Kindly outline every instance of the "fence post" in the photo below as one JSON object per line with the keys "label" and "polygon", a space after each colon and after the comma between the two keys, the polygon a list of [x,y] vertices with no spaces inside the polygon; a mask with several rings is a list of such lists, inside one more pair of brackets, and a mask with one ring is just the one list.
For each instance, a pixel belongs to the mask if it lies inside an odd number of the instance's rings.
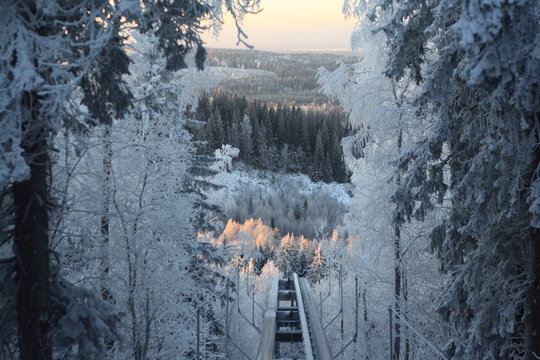
{"label": "fence post", "polygon": [[359,306],[358,281],[358,277],[355,277],[355,331],[354,342],[356,342],[358,333],[358,316]]}
{"label": "fence post", "polygon": [[226,314],[225,323],[226,343],[226,352],[228,358],[229,356],[229,345],[228,347],[229,341],[229,281],[227,277],[226,282]]}
{"label": "fence post", "polygon": [[197,350],[196,352],[197,356],[197,360],[200,360],[200,310],[197,306],[196,318],[196,322],[197,340]]}
{"label": "fence post", "polygon": [[393,358],[393,323],[392,308],[390,307],[388,308],[389,314],[389,345],[390,355],[389,359],[391,360],[395,360]]}
{"label": "fence post", "polygon": [[343,266],[341,263],[340,268],[340,297],[341,317],[341,337],[343,340],[344,332],[344,321],[343,302]]}

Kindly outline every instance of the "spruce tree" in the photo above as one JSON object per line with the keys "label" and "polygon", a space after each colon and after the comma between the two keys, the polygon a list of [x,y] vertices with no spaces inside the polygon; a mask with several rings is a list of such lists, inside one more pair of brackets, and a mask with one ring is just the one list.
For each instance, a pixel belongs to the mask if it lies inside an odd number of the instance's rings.
{"label": "spruce tree", "polygon": [[208,142],[209,148],[208,150],[211,152],[216,149],[219,149],[224,142],[225,134],[225,129],[221,118],[221,114],[218,107],[214,107],[214,108],[206,122],[204,129],[205,129],[205,137]]}
{"label": "spruce tree", "polygon": [[268,152],[268,148],[266,139],[263,128],[257,123],[254,129],[254,164],[259,168],[264,170],[268,169],[269,165]]}
{"label": "spruce tree", "polygon": [[243,118],[241,125],[240,138],[240,158],[248,164],[252,158],[253,152],[253,130],[249,116],[246,114]]}
{"label": "spruce tree", "polygon": [[[121,116],[129,104],[130,95],[120,79],[126,68],[125,39],[120,36],[127,26],[136,31],[154,33],[158,40],[158,47],[166,55],[166,69],[171,70],[187,67],[183,57],[193,48],[197,48],[195,59],[198,68],[202,68],[205,56],[199,32],[207,27],[200,22],[208,19],[214,9],[202,1],[161,1],[119,2],[103,0],[91,1],[30,1],[2,2],[2,31],[0,35],[0,77],[3,89],[9,89],[0,100],[0,118],[5,136],[0,141],[0,187],[8,186],[12,192],[15,209],[13,247],[17,283],[16,298],[18,339],[16,344],[20,360],[50,360],[53,355],[53,334],[58,327],[58,318],[66,313],[67,304],[93,307],[84,325],[85,333],[95,336],[91,348],[94,354],[82,354],[90,345],[82,340],[75,346],[83,357],[100,356],[100,337],[115,332],[101,302],[74,286],[68,286],[51,264],[51,260],[55,255],[50,246],[50,221],[55,205],[50,198],[50,178],[52,138],[61,129],[81,134],[89,127]],[[105,218],[102,235],[107,234]]]}
{"label": "spruce tree", "polygon": [[322,137],[322,133],[320,130],[317,135],[316,140],[315,150],[313,155],[313,159],[311,173],[311,177],[314,182],[317,182],[323,180],[324,174],[324,160],[325,158]]}
{"label": "spruce tree", "polygon": [[319,282],[327,276],[328,271],[326,258],[323,253],[320,244],[315,250],[312,260],[307,270],[308,276],[311,282],[315,283]]}

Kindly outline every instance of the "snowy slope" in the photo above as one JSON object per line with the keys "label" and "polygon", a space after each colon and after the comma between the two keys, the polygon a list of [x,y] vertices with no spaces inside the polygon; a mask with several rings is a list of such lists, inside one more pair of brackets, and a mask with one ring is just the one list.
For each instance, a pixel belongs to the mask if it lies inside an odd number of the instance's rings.
{"label": "snowy slope", "polygon": [[301,195],[309,195],[315,192],[325,192],[331,194],[340,202],[348,208],[351,202],[351,198],[350,194],[352,190],[352,184],[326,183],[313,183],[308,176],[304,174],[285,174],[245,168],[245,166],[240,166],[230,172],[222,172],[214,176],[212,181],[219,185],[225,186],[224,188],[210,195],[212,199],[217,200],[243,191],[248,186],[256,185],[268,188],[273,187],[276,182],[280,183],[284,182],[288,184],[292,197],[296,194]]}
{"label": "snowy slope", "polygon": [[343,230],[343,217],[348,211],[351,201],[349,194],[350,184],[335,184],[314,183],[304,174],[285,174],[244,168],[236,169],[229,173],[223,172],[214,177],[213,182],[224,187],[208,194],[209,201],[217,205],[223,210],[225,217],[220,219],[223,226],[230,218],[240,222],[254,218],[263,220],[264,224],[279,229],[281,234],[291,233],[312,238],[329,236],[334,229]]}

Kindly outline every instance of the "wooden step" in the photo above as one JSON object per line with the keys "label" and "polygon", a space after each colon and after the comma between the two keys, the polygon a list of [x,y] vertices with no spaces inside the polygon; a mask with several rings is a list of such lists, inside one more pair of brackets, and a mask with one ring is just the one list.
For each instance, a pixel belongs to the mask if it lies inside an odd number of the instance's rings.
{"label": "wooden step", "polygon": [[281,320],[294,320],[299,321],[299,315],[298,310],[290,310],[286,311],[277,311],[276,314],[276,318],[278,321]]}
{"label": "wooden step", "polygon": [[275,340],[279,342],[301,342],[303,341],[302,334],[302,330],[300,329],[278,329],[276,332],[276,336]]}
{"label": "wooden step", "polygon": [[293,290],[279,290],[278,293],[278,301],[285,301],[296,300],[296,292]]}

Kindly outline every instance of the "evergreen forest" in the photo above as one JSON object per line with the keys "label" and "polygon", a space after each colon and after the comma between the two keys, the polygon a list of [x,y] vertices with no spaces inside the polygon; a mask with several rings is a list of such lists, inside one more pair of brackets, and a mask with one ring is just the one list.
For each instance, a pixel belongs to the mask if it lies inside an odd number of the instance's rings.
{"label": "evergreen forest", "polygon": [[341,141],[350,131],[346,114],[338,109],[324,110],[304,109],[296,105],[282,104],[271,104],[234,95],[226,92],[216,91],[211,96],[206,93],[202,94],[194,111],[189,116],[200,123],[189,127],[196,141],[204,141],[207,145],[202,147],[204,153],[210,155],[227,143],[240,150],[239,159],[257,169],[288,172],[297,172],[307,174],[315,182],[323,181],[344,183],[349,180],[343,157]]}

